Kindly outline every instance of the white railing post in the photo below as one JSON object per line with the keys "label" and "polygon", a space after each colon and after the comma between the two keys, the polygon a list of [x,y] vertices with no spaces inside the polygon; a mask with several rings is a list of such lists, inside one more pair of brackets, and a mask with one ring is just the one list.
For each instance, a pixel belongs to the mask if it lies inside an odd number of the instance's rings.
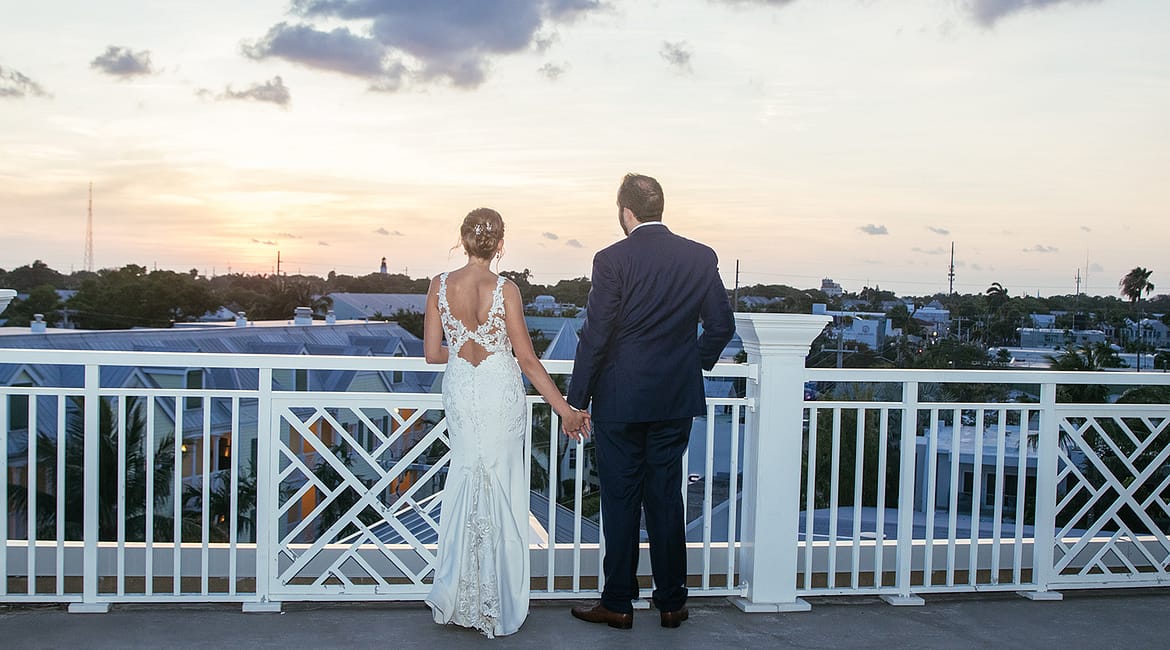
{"label": "white railing post", "polygon": [[811,605],[796,596],[800,506],[804,365],[811,343],[830,321],[829,316],[797,314],[753,314],[737,313],[736,324],[750,363],[757,366],[758,374],[747,382],[747,396],[754,412],[745,431],[742,533],[740,555],[740,577],[745,596],[732,598],[732,602],[744,612],[808,611]]}
{"label": "white railing post", "polygon": [[918,405],[919,382],[907,380],[903,385],[900,443],[898,513],[895,580],[896,594],[884,594],[880,597],[889,604],[899,606],[922,606],[925,601],[911,592],[913,553],[913,526],[915,502]]}
{"label": "white railing post", "polygon": [[[83,528],[82,601],[71,603],[68,608],[69,613],[107,613],[109,603],[98,602],[98,573],[99,511],[100,479],[121,481],[123,477],[99,477],[101,432],[99,412],[100,388],[100,365],[89,364],[84,367],[83,456],[84,463],[83,484]],[[29,444],[35,444],[35,422],[29,422]],[[58,444],[63,444],[64,432],[58,432]]]}
{"label": "white railing post", "polygon": [[[1033,528],[1034,535],[1032,577],[1037,586],[1036,591],[1019,591],[1019,595],[1032,600],[1062,600],[1064,596],[1060,592],[1048,590],[1054,575],[1054,553],[1056,522],[1056,491],[1059,438],[1059,423],[1056,408],[1056,383],[1045,383],[1041,385],[1040,402],[1041,406],[1036,458],[1036,487]],[[1022,435],[1026,435],[1026,422],[1021,422]]]}
{"label": "white railing post", "polygon": [[273,370],[269,367],[260,367],[258,371],[257,436],[255,527],[255,575],[257,600],[242,603],[242,611],[250,613],[281,612],[281,602],[271,599],[271,582],[275,573],[275,564],[280,560],[275,551],[278,544],[279,528],[276,516],[278,508],[277,482],[274,477],[277,471],[273,465],[277,458],[275,436],[279,435],[273,423]]}

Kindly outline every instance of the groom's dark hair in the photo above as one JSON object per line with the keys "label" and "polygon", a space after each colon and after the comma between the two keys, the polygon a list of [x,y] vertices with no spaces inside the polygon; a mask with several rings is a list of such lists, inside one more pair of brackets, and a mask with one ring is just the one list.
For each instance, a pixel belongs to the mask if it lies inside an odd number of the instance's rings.
{"label": "groom's dark hair", "polygon": [[662,189],[657,180],[651,177],[639,174],[630,173],[625,175],[619,189],[617,200],[619,208],[628,208],[640,222],[653,221],[661,221],[664,208],[664,198]]}

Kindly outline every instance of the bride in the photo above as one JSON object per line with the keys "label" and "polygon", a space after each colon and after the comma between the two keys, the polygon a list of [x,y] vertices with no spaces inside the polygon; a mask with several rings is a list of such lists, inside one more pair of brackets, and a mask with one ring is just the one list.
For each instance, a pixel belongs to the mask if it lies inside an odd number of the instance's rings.
{"label": "bride", "polygon": [[466,266],[434,277],[427,294],[423,345],[428,363],[447,363],[441,388],[450,441],[450,464],[442,499],[437,562],[432,589],[426,599],[436,623],[452,623],[477,629],[489,638],[515,633],[527,616],[529,596],[528,509],[529,476],[524,475],[524,438],[527,413],[521,370],[560,417],[565,433],[576,440],[589,432],[589,414],[570,407],[535,354],[524,318],[521,296],[516,284],[490,271],[490,261],[503,253],[504,223],[497,211],[480,207],[466,215],[459,236],[468,258]]}

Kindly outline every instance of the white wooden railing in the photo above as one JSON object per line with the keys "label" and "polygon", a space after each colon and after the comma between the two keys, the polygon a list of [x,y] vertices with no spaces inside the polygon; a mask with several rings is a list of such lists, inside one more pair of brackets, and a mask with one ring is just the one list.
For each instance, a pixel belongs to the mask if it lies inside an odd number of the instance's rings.
{"label": "white wooden railing", "polygon": [[[698,419],[687,460],[688,543],[692,594],[729,596],[745,611],[807,610],[803,596],[870,593],[896,604],[914,604],[925,592],[1011,589],[1034,597],[1055,598],[1063,588],[1166,584],[1170,550],[1166,523],[1170,516],[1170,407],[1166,404],[1079,404],[1058,400],[1058,385],[1170,386],[1165,374],[804,369],[808,346],[828,320],[820,316],[737,314],[737,322],[749,363],[718,365],[710,377],[746,384],[746,395],[709,398],[707,417]],[[0,490],[1,602],[68,602],[72,611],[103,611],[118,602],[240,602],[249,611],[275,610],[288,600],[420,600],[429,589],[448,439],[438,394],[278,391],[289,371],[440,372],[420,359],[36,350],[0,350],[0,362],[31,368],[83,368],[53,383],[0,387],[0,448],[11,451]],[[602,552],[588,449],[547,433],[558,425],[542,400],[531,396],[527,438],[533,487],[532,592],[535,598],[583,598],[598,595]],[[230,368],[243,378],[235,388],[152,388],[102,384],[124,367],[151,369]],[[994,388],[953,398],[937,387],[969,384]],[[554,377],[569,374],[572,362],[547,362]],[[39,432],[37,444],[25,445],[23,424]],[[811,380],[821,393],[806,401],[803,388]],[[641,573],[650,575],[645,544]]]}

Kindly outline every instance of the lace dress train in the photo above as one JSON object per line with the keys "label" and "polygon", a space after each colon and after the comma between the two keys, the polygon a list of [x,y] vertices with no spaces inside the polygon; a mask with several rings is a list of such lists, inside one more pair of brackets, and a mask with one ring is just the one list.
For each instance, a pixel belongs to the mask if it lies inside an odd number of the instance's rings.
{"label": "lace dress train", "polygon": [[[436,623],[452,623],[476,629],[490,638],[514,633],[527,617],[529,597],[528,522],[528,487],[524,469],[525,400],[521,374],[504,327],[502,290],[504,278],[498,280],[487,320],[473,331],[451,315],[446,296],[446,272],[440,277],[439,310],[449,347],[449,360],[443,380],[443,401],[451,445],[450,464],[441,504],[437,563],[432,588],[426,599]],[[476,366],[458,354],[469,340],[483,347],[489,355]]]}

